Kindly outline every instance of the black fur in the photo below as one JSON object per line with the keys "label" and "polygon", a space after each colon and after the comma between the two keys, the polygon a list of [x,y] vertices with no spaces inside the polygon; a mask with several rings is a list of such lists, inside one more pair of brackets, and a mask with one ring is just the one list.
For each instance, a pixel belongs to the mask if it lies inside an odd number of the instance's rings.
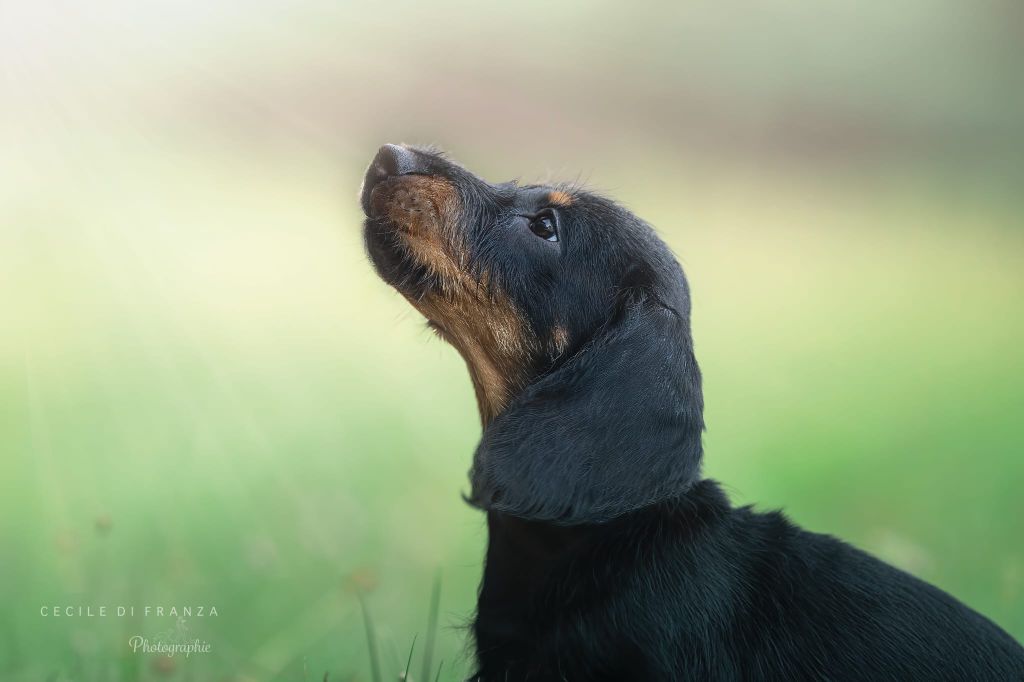
{"label": "black fur", "polygon": [[[488,184],[433,152],[394,147],[372,165],[363,190],[368,251],[382,276],[411,298],[445,286],[389,236],[395,228],[370,209],[370,196],[379,183],[408,173],[445,177],[459,194],[461,209],[454,228],[467,270],[515,303],[534,338],[546,339],[557,327],[566,341],[533,354],[529,382],[485,428],[472,465],[470,502],[487,511],[489,543],[474,630],[480,681],[717,680],[1024,680],[1024,649],[996,625],[947,594],[832,537],[800,530],[780,514],[733,507],[715,482],[700,478],[703,396],[689,328],[690,296],[680,265],[647,225],[614,203],[576,188]],[[559,242],[546,243],[524,227],[530,216],[550,210],[557,219]],[[571,202],[551,203],[551,190],[571,195]]]}

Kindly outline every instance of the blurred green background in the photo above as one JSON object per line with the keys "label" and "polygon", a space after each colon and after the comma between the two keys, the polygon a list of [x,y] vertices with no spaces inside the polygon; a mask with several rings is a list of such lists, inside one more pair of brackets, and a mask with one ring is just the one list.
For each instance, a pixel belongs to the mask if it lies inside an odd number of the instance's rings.
{"label": "blurred green background", "polygon": [[[0,674],[3,680],[236,680],[371,679],[358,592],[376,623],[385,679],[396,679],[415,635],[422,653],[434,572],[444,574],[435,665],[444,659],[443,679],[457,679],[471,665],[464,627],[471,616],[485,538],[483,517],[460,500],[479,425],[464,365],[371,270],[362,252],[356,191],[365,166],[381,142],[436,143],[490,180],[578,179],[615,196],[659,228],[687,268],[694,294],[693,325],[707,398],[706,469],[740,502],[782,508],[809,529],[837,534],[954,593],[1020,638],[1024,636],[1024,315],[1024,51],[1024,7],[1018,2],[778,2],[654,4],[520,2],[505,8],[482,3],[196,2],[10,2],[0,4]],[[215,606],[217,617],[189,618],[185,627],[213,650],[184,659],[131,654],[129,636],[156,637],[177,625],[170,617],[43,617],[41,606]]]}

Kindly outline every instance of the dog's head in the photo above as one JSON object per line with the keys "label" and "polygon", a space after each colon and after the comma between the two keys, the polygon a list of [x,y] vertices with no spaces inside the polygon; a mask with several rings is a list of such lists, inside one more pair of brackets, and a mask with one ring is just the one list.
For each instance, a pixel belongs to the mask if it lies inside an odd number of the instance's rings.
{"label": "dog's head", "polygon": [[365,212],[365,246],[379,275],[398,290],[465,359],[475,388],[484,432],[473,463],[471,503],[525,518],[571,523],[601,521],[681,493],[699,476],[703,424],[700,374],[691,349],[689,292],[682,270],[667,247],[644,222],[611,201],[571,186],[489,184],[433,150],[386,144],[366,171],[360,198]]}

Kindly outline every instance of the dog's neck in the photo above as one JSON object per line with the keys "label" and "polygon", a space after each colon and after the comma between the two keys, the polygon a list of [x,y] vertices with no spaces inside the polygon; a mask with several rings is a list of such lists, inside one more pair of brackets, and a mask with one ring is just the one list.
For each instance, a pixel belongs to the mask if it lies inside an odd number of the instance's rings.
{"label": "dog's neck", "polygon": [[[670,544],[695,556],[707,546],[708,529],[717,524],[729,513],[729,501],[714,481],[703,480],[677,498],[665,500],[604,523],[569,525],[527,520],[492,511],[488,512],[488,547],[473,629],[481,668],[493,674],[485,679],[501,679],[500,671],[515,669],[536,655],[540,634],[564,626],[573,632],[574,614],[592,604],[603,603],[615,589],[621,589],[621,579],[635,570],[635,564]],[[696,568],[697,560],[685,564]]]}
{"label": "dog's neck", "polygon": [[540,561],[557,555],[581,541],[585,540],[592,535],[598,527],[594,525],[577,525],[567,526],[541,521],[534,521],[496,512],[488,512],[488,529],[491,536],[500,536],[510,549],[528,561]]}
{"label": "dog's neck", "polygon": [[483,586],[479,596],[481,611],[493,613],[497,611],[514,620],[523,616],[519,610],[529,608],[531,595],[536,595],[553,570],[569,552],[586,544],[601,529],[590,526],[561,526],[545,522],[527,520],[496,512],[488,512],[487,516],[489,536]]}
{"label": "dog's neck", "polygon": [[[522,340],[525,336],[511,321],[504,324],[488,324],[467,315],[460,320],[450,323],[440,332],[461,355],[466,363],[476,396],[482,427],[486,428],[496,416],[505,410],[512,398],[522,390],[529,381],[528,370],[532,348]],[[509,314],[508,320],[518,319]]]}

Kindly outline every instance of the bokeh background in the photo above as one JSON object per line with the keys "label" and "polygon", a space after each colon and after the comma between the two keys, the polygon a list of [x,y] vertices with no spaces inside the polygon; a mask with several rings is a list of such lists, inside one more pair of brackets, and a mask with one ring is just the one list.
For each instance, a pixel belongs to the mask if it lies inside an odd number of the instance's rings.
{"label": "bokeh background", "polygon": [[[362,252],[356,191],[364,168],[381,142],[435,143],[490,180],[577,179],[615,196],[659,228],[687,268],[695,298],[693,325],[707,398],[706,471],[725,483],[736,502],[783,509],[809,529],[837,534],[958,595],[1019,638],[1024,637],[1024,194],[1024,6],[1014,0],[862,2],[542,3],[252,1],[247,3],[5,0],[0,7],[0,677],[6,680],[239,680],[372,679],[359,594],[372,617],[385,679],[396,679],[418,635],[412,679],[418,679],[434,573],[441,570],[440,626],[432,665],[445,661],[441,679],[458,679],[470,667],[464,628],[472,612],[485,538],[483,517],[459,499],[479,427],[469,380],[460,360],[373,274]],[[169,660],[129,652],[129,635],[157,636],[176,625],[173,617],[43,617],[45,606],[207,605],[219,616],[188,619],[188,632],[212,644],[210,653]]]}

